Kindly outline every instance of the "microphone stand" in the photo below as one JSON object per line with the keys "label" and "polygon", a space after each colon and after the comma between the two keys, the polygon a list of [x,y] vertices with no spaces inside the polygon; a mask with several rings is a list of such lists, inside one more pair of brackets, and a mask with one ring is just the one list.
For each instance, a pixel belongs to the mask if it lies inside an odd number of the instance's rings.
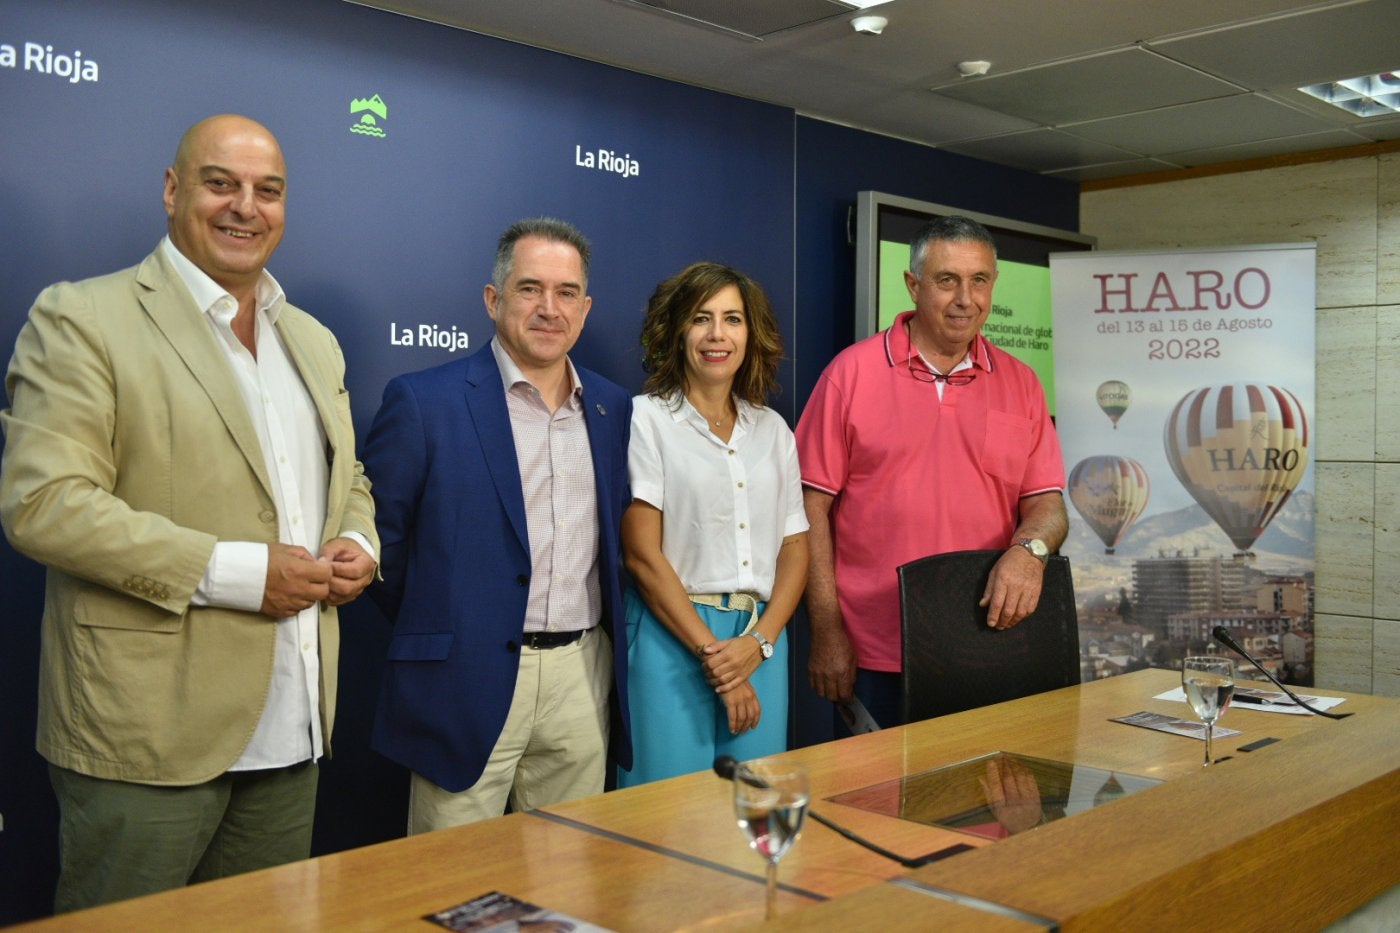
{"label": "microphone stand", "polygon": [[1351,713],[1338,714],[1315,708],[1304,701],[1269,672],[1264,666],[1241,647],[1224,626],[1216,626],[1212,633],[1215,639],[1247,660],[1278,688],[1302,708],[1315,715],[1336,720],[1343,719],[1355,714]]}

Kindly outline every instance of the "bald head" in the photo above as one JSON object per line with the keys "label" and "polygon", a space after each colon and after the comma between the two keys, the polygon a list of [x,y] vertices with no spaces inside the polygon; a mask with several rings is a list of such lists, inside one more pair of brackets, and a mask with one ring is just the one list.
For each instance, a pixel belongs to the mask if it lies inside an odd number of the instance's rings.
{"label": "bald head", "polygon": [[177,148],[174,163],[166,170],[163,200],[169,220],[170,239],[178,250],[241,302],[253,295],[267,261],[280,242],[284,226],[286,170],[281,148],[272,133],[258,122],[239,115],[225,114],[204,119],[187,130]]}
{"label": "bald head", "polygon": [[206,118],[192,125],[180,139],[172,165],[176,169],[189,165],[203,146],[208,146],[210,142],[231,136],[245,136],[249,138],[261,138],[274,153],[285,174],[285,167],[280,147],[274,135],[265,126],[250,118],[236,114],[222,114]]}

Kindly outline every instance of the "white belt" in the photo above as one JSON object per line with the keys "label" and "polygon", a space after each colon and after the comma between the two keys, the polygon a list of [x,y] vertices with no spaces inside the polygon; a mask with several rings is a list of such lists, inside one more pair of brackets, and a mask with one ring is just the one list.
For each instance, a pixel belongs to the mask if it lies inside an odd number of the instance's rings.
{"label": "white belt", "polygon": [[743,592],[737,592],[726,594],[686,594],[692,603],[716,608],[722,611],[748,611],[752,613],[751,619],[741,634],[746,635],[754,630],[759,620],[758,604],[760,600],[756,594]]}

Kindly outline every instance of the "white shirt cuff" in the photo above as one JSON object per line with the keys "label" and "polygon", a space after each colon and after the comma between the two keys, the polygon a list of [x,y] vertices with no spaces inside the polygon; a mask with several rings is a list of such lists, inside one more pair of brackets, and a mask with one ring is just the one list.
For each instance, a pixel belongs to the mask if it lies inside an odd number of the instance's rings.
{"label": "white shirt cuff", "polygon": [[255,612],[261,609],[266,587],[268,560],[268,548],[265,544],[253,542],[217,542],[204,574],[191,600],[193,605],[210,606]]}
{"label": "white shirt cuff", "polygon": [[345,537],[357,543],[372,560],[377,564],[378,558],[375,551],[366,537],[361,533],[354,531],[346,531],[339,537]]}

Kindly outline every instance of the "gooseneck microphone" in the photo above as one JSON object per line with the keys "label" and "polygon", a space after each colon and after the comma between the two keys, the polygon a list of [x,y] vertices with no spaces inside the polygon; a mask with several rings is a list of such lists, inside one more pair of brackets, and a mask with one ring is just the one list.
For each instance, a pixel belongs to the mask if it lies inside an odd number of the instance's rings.
{"label": "gooseneck microphone", "polygon": [[1215,639],[1250,662],[1276,686],[1301,707],[1316,715],[1331,719],[1338,720],[1350,717],[1352,713],[1335,713],[1315,708],[1304,701],[1269,672],[1263,665],[1240,646],[1224,626],[1215,626],[1212,632]]}
{"label": "gooseneck microphone", "polygon": [[[807,815],[847,839],[883,857],[894,861],[907,868],[918,868],[972,847],[963,844],[959,844],[916,858],[906,858],[883,848],[861,837],[815,812],[809,805]],[[760,788],[769,786],[762,778],[748,770],[740,767],[739,763],[733,756],[721,755],[714,760],[713,767],[716,774],[725,780],[738,781]]]}
{"label": "gooseneck microphone", "polygon": [[716,774],[722,778],[729,781],[740,780],[752,786],[762,788],[769,785],[762,778],[745,769],[740,774],[738,761],[731,755],[722,755],[715,758],[713,768]]}

